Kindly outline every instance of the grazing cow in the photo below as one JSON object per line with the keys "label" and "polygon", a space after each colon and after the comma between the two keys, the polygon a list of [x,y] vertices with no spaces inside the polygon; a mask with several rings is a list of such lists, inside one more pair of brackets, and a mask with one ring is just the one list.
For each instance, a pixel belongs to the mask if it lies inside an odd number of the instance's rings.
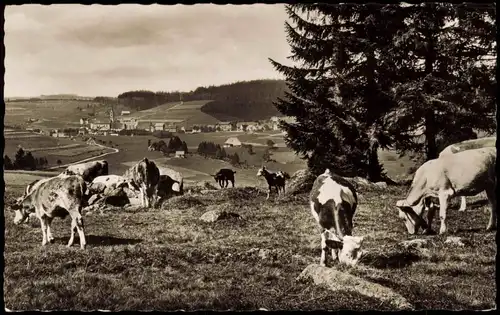
{"label": "grazing cow", "polygon": [[68,247],[73,246],[74,240],[75,228],[79,235],[81,248],[84,249],[86,244],[83,221],[81,214],[81,210],[84,202],[84,193],[86,189],[86,184],[82,177],[78,176],[69,176],[63,177],[57,176],[39,182],[32,187],[28,194],[12,207],[15,212],[14,224],[17,225],[27,220],[32,209],[34,209],[36,217],[38,217],[41,223],[42,233],[42,245],[46,245],[48,242],[52,243],[54,239],[51,232],[51,223],[54,217],[59,217],[64,218],[69,214],[72,220],[71,225],[71,235],[68,243]]}
{"label": "grazing cow", "polygon": [[147,159],[148,158],[144,158],[133,166],[127,170],[123,176],[128,180],[135,189],[140,191],[140,195],[141,203],[143,207],[150,207],[151,201],[155,200],[156,191],[158,183],[160,179],[160,173],[158,168],[154,162]]}
{"label": "grazing cow", "polygon": [[[399,217],[404,220],[408,233],[416,234],[421,226],[425,233],[431,233],[431,227],[436,208],[431,201],[433,197],[439,199],[439,213],[441,224],[439,233],[443,234],[447,232],[446,219],[446,214],[448,203],[451,197],[458,196],[473,196],[485,190],[491,204],[490,217],[486,230],[492,230],[496,228],[496,196],[495,192],[496,178],[495,170],[496,156],[496,148],[482,148],[469,150],[445,156],[425,162],[416,172],[406,199],[397,201]],[[425,207],[429,207],[427,214],[427,224],[422,217]]]}
{"label": "grazing cow", "polygon": [[324,173],[318,176],[314,182],[309,198],[310,202],[310,211],[317,222],[321,230],[321,254],[320,265],[326,266],[327,249],[331,249],[331,254],[334,262],[338,258],[340,262],[353,265],[358,261],[362,253],[360,249],[363,237],[351,237],[353,226],[352,220],[357,206],[357,195],[354,186],[343,178],[332,173],[327,169]]}
{"label": "grazing cow", "polygon": [[130,180],[122,176],[116,175],[102,175],[104,176],[99,176],[95,178],[89,186],[89,195],[100,194],[105,194],[109,191],[114,190],[118,188],[124,188],[126,187],[130,189],[134,189],[133,185]]}
{"label": "grazing cow", "polygon": [[266,200],[268,200],[273,187],[275,187],[277,194],[278,198],[281,194],[281,193],[285,194],[285,182],[287,178],[291,177],[286,173],[279,171],[276,173],[268,171],[264,165],[263,167],[258,170],[257,174],[258,178],[260,176],[264,176],[268,184],[269,188],[268,194],[267,195]]}
{"label": "grazing cow", "polygon": [[[458,143],[452,144],[448,146],[439,154],[439,158],[448,155],[453,154],[467,150],[488,147],[495,147],[496,143],[496,137],[484,137],[486,138],[475,139],[463,141]],[[461,195],[461,203],[459,211],[466,211],[466,197]]]}
{"label": "grazing cow", "polygon": [[92,182],[96,177],[104,175],[108,175],[108,162],[104,160],[99,161],[94,161],[78,164],[68,166],[66,170],[62,174],[69,175],[77,175],[82,176],[84,180],[88,183]]}
{"label": "grazing cow", "polygon": [[234,174],[237,172],[230,169],[222,168],[214,175],[212,175],[217,183],[219,184],[221,188],[227,188],[230,181],[232,184],[233,189],[235,185],[234,186],[235,181]]}

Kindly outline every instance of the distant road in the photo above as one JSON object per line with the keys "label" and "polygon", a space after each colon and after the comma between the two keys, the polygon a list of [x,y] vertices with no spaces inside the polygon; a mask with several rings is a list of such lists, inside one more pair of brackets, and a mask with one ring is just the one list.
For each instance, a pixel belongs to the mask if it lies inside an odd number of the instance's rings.
{"label": "distant road", "polygon": [[115,154],[119,152],[119,149],[113,148],[98,144],[94,144],[100,147],[110,149],[114,151],[115,152],[109,152],[102,154],[101,155],[88,158],[75,162],[67,164],[54,166],[54,167],[47,168],[47,170],[57,169],[59,168],[68,167],[68,166],[77,164],[89,161],[95,159],[103,157],[111,154]]}

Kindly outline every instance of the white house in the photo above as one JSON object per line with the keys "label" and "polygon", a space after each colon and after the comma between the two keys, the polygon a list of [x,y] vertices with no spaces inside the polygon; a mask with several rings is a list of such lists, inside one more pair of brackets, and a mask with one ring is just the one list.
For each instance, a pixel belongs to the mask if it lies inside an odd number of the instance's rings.
{"label": "white house", "polygon": [[176,151],[175,153],[175,157],[178,158],[183,158],[187,157],[185,155],[185,151],[181,150],[183,151]]}
{"label": "white house", "polygon": [[240,140],[236,137],[229,137],[225,142],[223,146],[226,147],[232,147],[241,146],[242,144]]}
{"label": "white house", "polygon": [[130,111],[128,111],[122,110],[121,112],[121,116],[128,115],[130,114]]}
{"label": "white house", "polygon": [[90,123],[90,129],[95,130],[110,130],[111,128],[111,126],[110,122],[108,122],[94,121]]}
{"label": "white house", "polygon": [[219,122],[217,125],[217,126],[220,130],[225,132],[230,131],[232,131],[232,123],[230,122]]}

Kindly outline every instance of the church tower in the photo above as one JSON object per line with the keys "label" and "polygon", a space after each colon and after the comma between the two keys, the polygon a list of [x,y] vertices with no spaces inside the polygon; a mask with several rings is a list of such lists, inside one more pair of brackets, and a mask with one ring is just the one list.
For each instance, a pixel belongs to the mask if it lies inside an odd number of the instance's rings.
{"label": "church tower", "polygon": [[111,108],[109,112],[110,118],[110,122],[113,123],[115,122],[114,109],[112,104],[111,107]]}

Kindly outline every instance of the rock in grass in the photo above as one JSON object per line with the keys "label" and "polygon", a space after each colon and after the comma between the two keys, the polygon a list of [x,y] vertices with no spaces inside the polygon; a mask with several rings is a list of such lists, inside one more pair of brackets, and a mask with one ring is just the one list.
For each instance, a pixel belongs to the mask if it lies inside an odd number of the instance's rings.
{"label": "rock in grass", "polygon": [[204,213],[199,219],[205,222],[215,222],[221,220],[232,218],[241,218],[238,214],[221,210],[212,210]]}
{"label": "rock in grass", "polygon": [[333,268],[323,267],[315,264],[311,264],[304,269],[302,273],[298,276],[297,280],[306,279],[312,279],[316,285],[327,285],[331,291],[352,291],[357,292],[366,296],[375,298],[393,305],[399,309],[412,309],[414,308],[403,296],[384,286],[371,282],[350,274],[339,271]]}
{"label": "rock in grass", "polygon": [[410,247],[418,248],[422,248],[428,244],[428,240],[426,239],[414,239],[412,240],[404,241],[399,244],[405,248],[412,248]]}
{"label": "rock in grass", "polygon": [[450,236],[449,238],[448,236],[444,243],[447,244],[455,245],[460,246],[465,246],[465,243],[463,242],[461,237],[456,237]]}

